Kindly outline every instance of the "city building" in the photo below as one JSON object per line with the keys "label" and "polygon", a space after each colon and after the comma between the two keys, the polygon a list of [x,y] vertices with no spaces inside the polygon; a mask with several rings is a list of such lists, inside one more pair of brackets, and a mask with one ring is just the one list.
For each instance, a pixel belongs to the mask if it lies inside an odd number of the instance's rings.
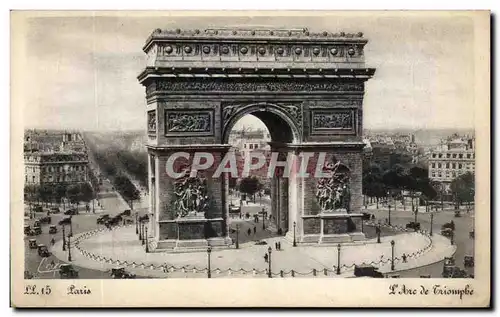
{"label": "city building", "polygon": [[25,171],[25,180],[26,184],[66,183],[82,183],[88,181],[88,156],[84,153],[51,153],[33,152],[33,153],[24,153]]}
{"label": "city building", "polygon": [[267,143],[271,141],[270,134],[266,131],[258,129],[260,130],[238,130],[230,132],[229,143],[240,152],[248,152],[256,150],[260,150],[269,151],[271,146]]}
{"label": "city building", "polygon": [[473,137],[459,137],[457,134],[444,140],[441,144],[430,151],[428,156],[429,178],[442,183],[449,187],[449,185],[453,179],[467,172],[474,173],[475,167],[475,141]]}
{"label": "city building", "polygon": [[32,184],[63,183],[80,183],[87,182],[89,178],[88,158],[86,146],[81,134],[72,132],[48,131],[44,130],[27,130],[25,134],[24,145],[25,184]]}

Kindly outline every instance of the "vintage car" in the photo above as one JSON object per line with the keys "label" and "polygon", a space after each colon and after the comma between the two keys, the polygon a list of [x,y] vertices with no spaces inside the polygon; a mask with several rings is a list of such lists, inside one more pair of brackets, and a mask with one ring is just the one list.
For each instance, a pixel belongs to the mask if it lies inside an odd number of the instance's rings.
{"label": "vintage car", "polygon": [[60,278],[76,278],[78,277],[78,273],[72,265],[68,264],[61,264],[59,267],[59,272]]}
{"label": "vintage car", "polygon": [[26,235],[30,235],[31,229],[29,225],[24,225],[24,234]]}
{"label": "vintage car", "polygon": [[472,256],[464,256],[464,266],[465,268],[470,267],[474,267],[474,257]]}
{"label": "vintage car", "polygon": [[131,210],[127,210],[123,211],[120,215],[127,216],[131,216]]}
{"label": "vintage car", "polygon": [[409,222],[406,226],[407,229],[420,230],[420,223],[416,222]]}
{"label": "vintage car", "polygon": [[34,207],[33,205],[33,209],[36,214],[38,212],[39,213],[43,212],[43,207],[39,205],[35,205]]}
{"label": "vintage car", "polygon": [[124,224],[133,224],[135,222],[132,218],[128,217],[126,218],[124,218],[123,221]]}
{"label": "vintage car", "polygon": [[34,273],[33,275],[30,271],[26,270],[24,272],[24,279],[33,279],[34,277]]}
{"label": "vintage car", "polygon": [[354,275],[357,277],[367,277],[380,278],[384,278],[384,274],[383,274],[377,270],[379,269],[371,265],[356,265],[354,271]]}
{"label": "vintage car", "polygon": [[443,224],[441,228],[444,229],[448,228],[452,230],[455,230],[455,225],[453,221]]}
{"label": "vintage car", "polygon": [[78,210],[74,209],[70,209],[66,211],[63,213],[66,215],[78,215]]}
{"label": "vintage car", "polygon": [[51,217],[49,216],[45,216],[47,217],[43,217],[39,219],[40,224],[51,224]]}
{"label": "vintage car", "polygon": [[431,275],[429,274],[425,275],[420,275],[420,278],[431,278]]}
{"label": "vintage car", "polygon": [[60,213],[60,209],[57,207],[54,207],[50,208],[50,213],[52,214],[56,214]]}
{"label": "vintage car", "polygon": [[458,210],[456,211],[455,212],[454,217],[458,217],[456,218],[461,217],[461,214],[459,210]]}
{"label": "vintage car", "polygon": [[444,260],[444,266],[454,266],[455,264],[455,259],[452,257],[445,257]]}
{"label": "vintage car", "polygon": [[35,220],[34,224],[33,222],[33,227],[37,227],[41,226],[41,222],[39,220]]}
{"label": "vintage car", "polygon": [[375,216],[372,214],[365,212],[363,212],[362,215],[362,219],[365,220],[370,220],[375,219]]}
{"label": "vintage car", "polygon": [[122,221],[123,218],[119,215],[112,218],[109,218],[105,223],[106,226],[114,226],[119,225]]}
{"label": "vintage car", "polygon": [[33,229],[34,235],[37,235],[42,234],[42,230],[40,226],[34,226]]}
{"label": "vintage car", "polygon": [[29,248],[32,249],[37,249],[38,247],[38,245],[36,239],[30,239],[29,242]]}
{"label": "vintage car", "polygon": [[267,242],[263,240],[262,240],[255,242],[255,245],[267,245]]}
{"label": "vintage car", "polygon": [[136,277],[136,275],[131,273],[127,272],[124,267],[120,267],[118,268],[113,268],[111,271],[111,277],[114,279],[132,279]]}
{"label": "vintage car", "polygon": [[450,228],[446,228],[441,230],[441,235],[445,236],[446,237],[451,237],[453,234],[453,230]]}
{"label": "vintage car", "polygon": [[107,214],[105,214],[97,218],[97,224],[103,224],[111,217]]}
{"label": "vintage car", "polygon": [[443,271],[442,276],[444,278],[464,278],[468,277],[468,276],[467,272],[461,269],[457,266],[446,266]]}
{"label": "vintage car", "polygon": [[48,249],[47,246],[43,245],[44,244],[39,244],[37,247],[38,251],[38,255],[42,257],[49,257],[51,254]]}
{"label": "vintage car", "polygon": [[57,232],[58,231],[56,226],[55,225],[51,225],[49,229],[49,234],[56,234]]}

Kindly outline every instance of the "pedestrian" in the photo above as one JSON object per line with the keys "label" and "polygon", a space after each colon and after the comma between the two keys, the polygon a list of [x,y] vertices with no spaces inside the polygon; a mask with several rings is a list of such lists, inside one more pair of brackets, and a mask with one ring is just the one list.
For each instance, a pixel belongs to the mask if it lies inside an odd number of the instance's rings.
{"label": "pedestrian", "polygon": [[282,251],[281,250],[281,242],[278,242],[278,250]]}
{"label": "pedestrian", "polygon": [[53,237],[51,240],[51,244],[53,247],[55,243],[55,239]]}
{"label": "pedestrian", "polygon": [[265,253],[264,258],[264,259],[267,264],[268,260],[268,253]]}
{"label": "pedestrian", "polygon": [[256,227],[255,225],[253,229],[254,235],[256,234]]}
{"label": "pedestrian", "polygon": [[249,237],[251,235],[251,231],[250,227],[247,231]]}
{"label": "pedestrian", "polygon": [[407,263],[407,257],[405,253],[403,253],[402,257],[403,263]]}

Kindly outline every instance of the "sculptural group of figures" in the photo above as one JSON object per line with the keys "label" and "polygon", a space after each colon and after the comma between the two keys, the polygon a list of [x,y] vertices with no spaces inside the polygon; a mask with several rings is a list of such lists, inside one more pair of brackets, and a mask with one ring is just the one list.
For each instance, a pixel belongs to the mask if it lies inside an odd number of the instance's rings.
{"label": "sculptural group of figures", "polygon": [[318,181],[316,197],[322,211],[332,211],[343,208],[349,213],[350,196],[349,179],[348,170],[339,162],[325,165],[325,170],[332,172],[332,177],[326,178],[322,178]]}
{"label": "sculptural group of figures", "polygon": [[190,114],[170,114],[169,118],[169,132],[181,132],[210,131],[210,115]]}
{"label": "sculptural group of figures", "polygon": [[176,182],[174,192],[176,196],[176,199],[174,204],[175,208],[176,217],[184,217],[190,214],[205,212],[209,209],[210,203],[207,191],[207,180],[196,177],[191,177],[187,176],[182,178]]}

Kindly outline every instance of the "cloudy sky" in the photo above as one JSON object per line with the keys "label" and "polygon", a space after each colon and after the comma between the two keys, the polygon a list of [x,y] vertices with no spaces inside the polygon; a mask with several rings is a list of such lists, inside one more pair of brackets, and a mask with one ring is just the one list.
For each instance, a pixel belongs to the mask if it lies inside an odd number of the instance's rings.
{"label": "cloudy sky", "polygon": [[[290,27],[306,27],[315,32],[326,30],[333,32],[363,32],[370,41],[365,49],[367,65],[378,68],[375,77],[368,82],[364,105],[364,128],[472,128],[474,120],[473,65],[473,21],[466,17],[405,17],[368,15],[363,17],[323,16],[268,17],[264,16],[234,17],[183,17],[175,16],[125,17],[121,16],[51,17],[30,18],[25,26],[26,51],[14,53],[20,58],[25,57],[26,70],[24,80],[31,89],[24,97],[24,120],[27,127],[88,129],[95,130],[132,130],[145,128],[145,91],[135,78],[145,66],[145,54],[141,51],[145,40],[155,28],[203,29],[209,27],[247,26]],[[244,118],[246,124],[251,124],[253,120]]]}

